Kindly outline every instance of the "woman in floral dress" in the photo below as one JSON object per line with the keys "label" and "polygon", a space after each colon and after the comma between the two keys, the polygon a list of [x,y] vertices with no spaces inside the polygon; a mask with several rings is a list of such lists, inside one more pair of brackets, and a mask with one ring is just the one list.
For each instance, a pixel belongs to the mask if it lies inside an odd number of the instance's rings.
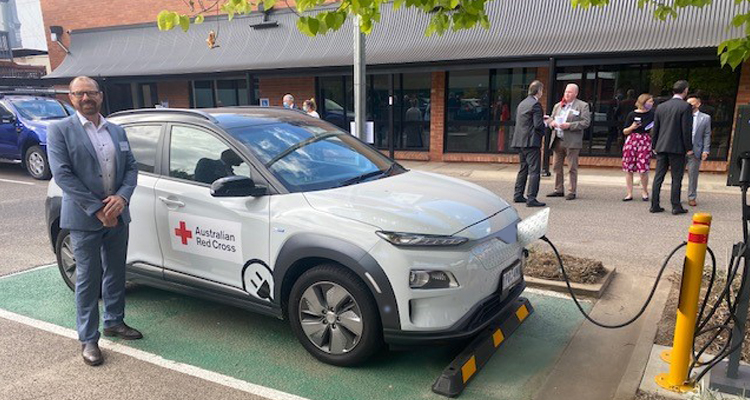
{"label": "woman in floral dress", "polygon": [[649,201],[648,185],[650,164],[652,152],[652,145],[650,132],[653,125],[654,113],[652,109],[654,102],[653,98],[650,94],[644,93],[639,96],[635,105],[636,109],[628,114],[625,121],[623,133],[626,137],[623,148],[622,167],[626,174],[626,183],[627,193],[623,201],[631,201],[633,198],[633,177],[634,173],[639,173],[642,190],[642,201]]}

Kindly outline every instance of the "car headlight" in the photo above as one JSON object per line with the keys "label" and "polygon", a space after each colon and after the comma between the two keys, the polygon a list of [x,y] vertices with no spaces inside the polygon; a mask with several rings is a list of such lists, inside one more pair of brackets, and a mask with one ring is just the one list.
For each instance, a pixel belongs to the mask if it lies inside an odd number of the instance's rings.
{"label": "car headlight", "polygon": [[437,289],[458,287],[458,283],[452,273],[446,271],[424,270],[410,270],[409,281],[411,289]]}
{"label": "car headlight", "polygon": [[456,246],[464,243],[468,241],[468,238],[463,237],[439,235],[434,235],[407,233],[399,232],[377,231],[377,235],[394,245],[399,246]]}

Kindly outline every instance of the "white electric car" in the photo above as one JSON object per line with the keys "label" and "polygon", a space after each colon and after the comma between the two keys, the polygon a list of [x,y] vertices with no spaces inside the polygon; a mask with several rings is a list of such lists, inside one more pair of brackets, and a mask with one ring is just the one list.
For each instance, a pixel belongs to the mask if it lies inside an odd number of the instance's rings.
{"label": "white electric car", "polygon": [[[519,238],[519,215],[508,203],[489,191],[465,181],[430,173],[408,170],[370,146],[330,124],[295,111],[270,108],[225,108],[212,110],[155,109],[120,112],[108,118],[125,128],[140,171],[136,190],[130,204],[132,218],[127,264],[130,281],[222,302],[290,321],[291,327],[304,347],[322,362],[346,366],[360,363],[386,343],[401,345],[469,338],[507,311],[525,288],[523,276],[524,244]],[[63,278],[71,289],[75,284],[75,264],[68,232],[58,226],[62,191],[52,180],[48,189],[47,210],[49,233]]]}

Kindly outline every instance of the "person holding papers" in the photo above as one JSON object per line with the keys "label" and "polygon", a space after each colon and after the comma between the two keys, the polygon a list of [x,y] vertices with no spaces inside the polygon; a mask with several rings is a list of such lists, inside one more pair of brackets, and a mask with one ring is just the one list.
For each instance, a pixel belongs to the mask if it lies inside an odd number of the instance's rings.
{"label": "person holding papers", "polygon": [[653,108],[654,100],[650,94],[644,93],[639,96],[635,104],[636,110],[632,111],[626,116],[623,133],[626,138],[623,148],[622,167],[626,174],[626,196],[622,201],[631,201],[633,197],[633,179],[634,173],[640,173],[641,195],[643,201],[649,201],[648,185],[651,154],[652,156],[652,143],[650,133],[653,126],[654,115]]}
{"label": "person holding papers", "polygon": [[[555,105],[552,112],[550,126],[553,130],[550,146],[554,155],[553,169],[555,173],[555,190],[546,197],[563,197],[567,200],[574,200],[577,196],[577,176],[579,153],[583,143],[583,133],[589,126],[591,122],[591,116],[589,104],[578,99],[579,87],[572,83],[567,85],[562,100]],[[563,164],[566,160],[569,167],[569,191],[566,197],[564,193],[564,185]]]}

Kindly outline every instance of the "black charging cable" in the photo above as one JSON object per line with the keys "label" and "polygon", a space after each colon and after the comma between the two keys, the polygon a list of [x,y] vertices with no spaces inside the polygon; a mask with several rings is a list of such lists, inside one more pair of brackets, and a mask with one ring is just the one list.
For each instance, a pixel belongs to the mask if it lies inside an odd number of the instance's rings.
{"label": "black charging cable", "polygon": [[545,235],[541,239],[551,247],[557,259],[565,282],[569,292],[575,304],[584,317],[590,322],[597,326],[608,329],[617,329],[625,327],[633,323],[641,317],[653,299],[655,292],[665,270],[673,256],[682,248],[686,246],[688,242],[684,242],[674,248],[663,263],[651,290],[645,302],[636,315],[627,321],[619,324],[606,324],[595,320],[584,310],[572,289],[569,278],[566,271],[561,257],[557,249],[551,241]]}
{"label": "black charging cable", "polygon": [[[722,360],[740,348],[742,341],[730,348],[731,341],[734,331],[733,326],[737,325],[736,309],[739,296],[748,280],[744,278],[734,301],[732,302],[731,287],[738,274],[740,263],[748,245],[741,243],[736,246],[728,265],[726,284],[721,293],[706,315],[703,314],[708,306],[711,293],[716,282],[717,270],[717,264],[715,255],[711,248],[707,246],[707,251],[711,259],[711,274],[706,292],[701,304],[696,323],[692,346],[693,360],[690,366],[688,376],[698,366],[707,366],[691,382],[697,382]],[[606,324],[595,320],[583,309],[573,290],[559,251],[547,237],[543,236],[541,240],[547,243],[553,251],[557,259],[568,290],[577,308],[587,320],[597,326],[608,329],[619,329],[632,324],[641,317],[651,302],[664,272],[673,256],[682,248],[686,246],[687,242],[682,243],[673,249],[663,263],[649,294],[643,305],[635,316],[625,322],[617,324]],[[700,358],[719,337],[722,332],[727,332],[727,338],[719,353],[709,360],[701,363]],[[726,303],[729,313],[722,323],[706,327],[723,302]],[[711,332],[715,332],[709,341],[696,352],[695,346],[697,338]]]}

